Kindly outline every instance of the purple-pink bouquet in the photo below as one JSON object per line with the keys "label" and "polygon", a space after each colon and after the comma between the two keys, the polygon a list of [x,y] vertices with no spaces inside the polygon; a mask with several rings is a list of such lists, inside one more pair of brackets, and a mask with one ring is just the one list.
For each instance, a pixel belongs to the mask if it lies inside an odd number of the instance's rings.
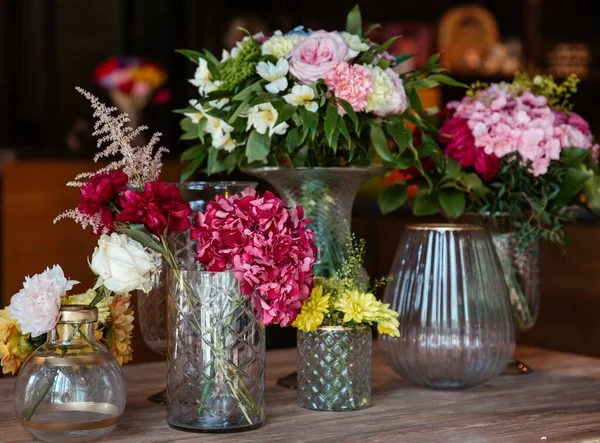
{"label": "purple-pink bouquet", "polygon": [[270,192],[260,195],[253,189],[249,188],[231,197],[219,196],[207,204],[206,211],[198,213],[191,233],[192,239],[198,242],[196,260],[205,266],[208,271],[217,272],[231,270],[238,281],[243,294],[251,298],[255,307],[261,313],[264,324],[278,323],[283,326],[290,325],[301,310],[302,302],[309,296],[313,283],[313,270],[316,254],[314,243],[314,232],[307,227],[310,221],[305,219],[302,207],[286,208],[283,201]]}

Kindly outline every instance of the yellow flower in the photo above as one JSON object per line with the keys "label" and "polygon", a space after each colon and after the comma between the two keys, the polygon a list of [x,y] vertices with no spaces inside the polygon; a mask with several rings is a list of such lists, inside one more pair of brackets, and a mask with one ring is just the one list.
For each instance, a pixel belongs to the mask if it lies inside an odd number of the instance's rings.
{"label": "yellow flower", "polygon": [[4,374],[16,374],[23,363],[35,349],[29,341],[30,334],[23,335],[20,330],[17,321],[11,317],[7,307],[0,311],[0,364]]}
{"label": "yellow flower", "polygon": [[344,314],[343,321],[345,323],[353,322],[358,323],[368,323],[376,320],[380,311],[380,306],[381,304],[372,293],[363,292],[357,289],[350,289],[342,292],[336,302],[335,308]]}
{"label": "yellow flower", "polygon": [[293,326],[305,332],[310,332],[316,330],[322,323],[329,308],[329,304],[330,294],[323,294],[323,286],[317,283],[314,287],[309,298],[303,302],[301,311],[294,322]]}
{"label": "yellow flower", "polygon": [[130,301],[131,295],[114,297],[110,306],[110,312],[111,320],[105,332],[110,338],[111,347],[110,351],[116,359],[120,365],[125,364],[133,359],[132,337],[134,316]]}
{"label": "yellow flower", "polygon": [[[96,295],[96,291],[92,289],[88,289],[85,293],[78,294],[74,294],[69,296],[64,299],[63,304],[89,305],[92,301]],[[103,298],[96,306],[98,310],[98,322],[105,325],[110,314],[110,306],[113,297],[109,297],[107,298]]]}
{"label": "yellow flower", "polygon": [[147,83],[152,89],[156,89],[162,85],[166,81],[167,77],[166,72],[158,67],[150,64],[134,68],[132,71],[132,77],[133,81]]}

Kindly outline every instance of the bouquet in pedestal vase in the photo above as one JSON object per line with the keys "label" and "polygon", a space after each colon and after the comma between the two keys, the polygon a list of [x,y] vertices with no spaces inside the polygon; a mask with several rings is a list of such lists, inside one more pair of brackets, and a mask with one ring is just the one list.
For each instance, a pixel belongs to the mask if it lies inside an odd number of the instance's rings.
{"label": "bouquet in pedestal vase", "polygon": [[[416,148],[427,167],[424,172],[411,170],[401,180],[384,190],[380,202],[384,213],[405,202],[408,188],[417,189],[412,211],[417,215],[445,214],[449,218],[484,224],[490,229],[503,268],[516,323],[520,330],[527,330],[535,324],[540,303],[539,278],[539,240],[547,240],[562,245],[566,245],[565,224],[575,221],[575,206],[591,213],[600,203],[600,172],[598,162],[599,148],[586,121],[574,111],[570,98],[577,90],[578,79],[574,74],[559,84],[552,77],[538,75],[532,78],[519,72],[512,82],[492,84],[475,83],[461,101],[450,102],[445,109],[429,118],[430,124],[438,129],[436,138],[416,130],[412,139],[421,141]],[[526,373],[529,369],[522,365],[521,369]]]}

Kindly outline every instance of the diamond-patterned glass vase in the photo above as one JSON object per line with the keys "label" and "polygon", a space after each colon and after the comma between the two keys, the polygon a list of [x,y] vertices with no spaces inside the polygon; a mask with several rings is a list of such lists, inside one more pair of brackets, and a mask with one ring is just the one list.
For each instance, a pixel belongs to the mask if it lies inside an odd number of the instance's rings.
{"label": "diamond-patterned glass vase", "polygon": [[167,419],[169,426],[181,430],[203,432],[231,432],[261,427],[264,423],[265,329],[249,298],[241,294],[238,282],[232,272],[178,271],[169,270],[168,283],[168,328],[169,332],[167,389],[168,405]]}
{"label": "diamond-patterned glass vase", "polygon": [[322,327],[313,332],[298,332],[298,404],[303,408],[327,411],[337,411],[356,410],[368,408],[371,403],[371,359],[372,333],[369,327],[352,328],[336,327]]}

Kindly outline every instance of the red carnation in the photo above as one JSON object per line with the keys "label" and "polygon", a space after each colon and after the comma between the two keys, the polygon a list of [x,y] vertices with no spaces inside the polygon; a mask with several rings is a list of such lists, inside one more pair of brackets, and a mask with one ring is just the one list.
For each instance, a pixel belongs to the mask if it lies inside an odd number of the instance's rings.
{"label": "red carnation", "polygon": [[114,202],[122,191],[126,188],[128,181],[128,176],[120,170],[114,170],[104,173],[100,173],[93,176],[88,183],[84,184],[81,188],[81,199],[78,206],[79,212],[91,216],[99,214],[102,224],[110,230],[112,230],[114,221],[113,209],[109,208],[109,203]]}
{"label": "red carnation", "polygon": [[190,205],[182,196],[178,188],[172,184],[166,184],[160,179],[146,184],[144,191],[136,191],[128,190],[121,196],[120,203],[122,210],[117,219],[121,221],[135,223],[143,223],[151,234],[161,236],[168,228],[168,232],[183,232],[190,228],[191,223],[189,218],[192,212]]}

